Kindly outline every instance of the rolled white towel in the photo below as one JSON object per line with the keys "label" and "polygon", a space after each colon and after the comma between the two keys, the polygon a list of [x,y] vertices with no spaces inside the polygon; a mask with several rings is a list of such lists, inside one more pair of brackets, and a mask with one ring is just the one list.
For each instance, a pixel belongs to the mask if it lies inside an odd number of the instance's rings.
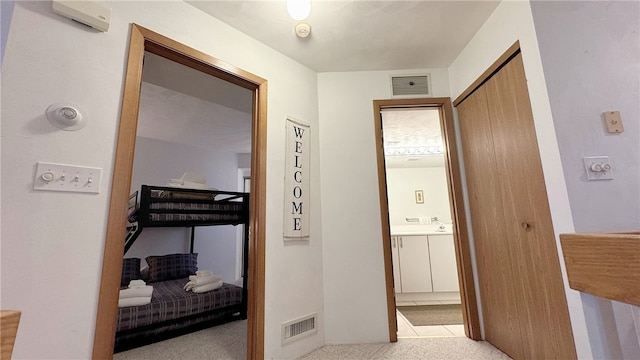
{"label": "rolled white towel", "polygon": [[202,293],[214,290],[219,288],[223,285],[223,281],[217,281],[219,282],[210,283],[194,287],[192,290],[195,293]]}
{"label": "rolled white towel", "polygon": [[189,276],[189,280],[194,280],[199,277],[203,277],[214,276],[213,272],[210,270],[200,270],[196,271],[195,275],[191,275]]}
{"label": "rolled white towel", "polygon": [[145,285],[147,286],[136,286],[131,288],[125,289],[120,290],[119,295],[120,299],[128,298],[143,297],[151,297],[153,292],[153,286]]}
{"label": "rolled white towel", "polygon": [[137,306],[149,304],[151,301],[151,297],[132,297],[134,298],[129,298],[119,299],[118,303],[118,307],[124,307]]}
{"label": "rolled white towel", "polygon": [[128,286],[130,288],[138,287],[142,287],[146,286],[146,282],[140,279],[136,279],[138,280],[131,280]]}
{"label": "rolled white towel", "polygon": [[192,275],[188,277],[191,283],[192,282],[196,283],[196,285],[199,285],[204,284],[210,282],[214,282],[222,280],[222,276],[218,275],[200,276]]}
{"label": "rolled white towel", "polygon": [[185,284],[184,289],[188,291],[197,286],[205,285],[206,284],[218,282],[222,281],[222,277],[221,276],[213,275],[214,276],[197,277],[197,276]]}

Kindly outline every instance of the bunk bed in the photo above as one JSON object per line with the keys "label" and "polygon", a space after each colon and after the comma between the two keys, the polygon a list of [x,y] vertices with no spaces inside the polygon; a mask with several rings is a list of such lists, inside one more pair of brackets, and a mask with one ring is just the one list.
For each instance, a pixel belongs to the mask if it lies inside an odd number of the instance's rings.
{"label": "bunk bed", "polygon": [[[249,193],[142,185],[140,192],[135,192],[130,196],[127,231],[125,242],[125,255],[145,228],[152,227],[191,227],[191,244],[190,254],[171,254],[146,258],[149,266],[148,273],[138,272],[140,259],[124,257],[121,284],[124,288],[130,280],[143,279],[154,288],[150,304],[135,306],[119,307],[114,352],[118,352],[180,335],[230,321],[247,318],[248,229],[249,213]],[[242,287],[225,283],[220,288],[203,293],[195,293],[183,289],[189,278],[197,269],[197,258],[198,254],[194,253],[195,226],[239,225],[244,223]]]}

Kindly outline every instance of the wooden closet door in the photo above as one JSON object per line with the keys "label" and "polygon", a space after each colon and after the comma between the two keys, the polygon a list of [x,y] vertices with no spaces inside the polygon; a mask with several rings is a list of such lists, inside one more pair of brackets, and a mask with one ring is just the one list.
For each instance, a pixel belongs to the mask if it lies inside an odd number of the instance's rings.
{"label": "wooden closet door", "polygon": [[521,327],[523,352],[526,358],[552,358],[570,359],[576,356],[555,238],[552,223],[529,97],[521,54],[518,54],[485,84],[495,152],[497,169],[499,175],[502,204],[505,216],[504,221],[507,239],[514,255],[513,259],[521,270],[519,277],[512,285],[520,297]]}
{"label": "wooden closet door", "polygon": [[575,359],[576,355],[546,190],[521,55],[518,53],[488,80],[457,106],[476,253],[486,339],[500,349],[515,359]]}
{"label": "wooden closet door", "polygon": [[479,278],[485,338],[495,346],[514,358],[522,358],[522,354],[519,314],[517,302],[519,298],[515,288],[509,284],[517,282],[520,277],[518,266],[511,261],[514,257],[509,247],[508,237],[504,225],[505,214],[502,204],[499,176],[496,163],[491,124],[485,88],[479,88],[457,107],[464,160],[476,256]]}

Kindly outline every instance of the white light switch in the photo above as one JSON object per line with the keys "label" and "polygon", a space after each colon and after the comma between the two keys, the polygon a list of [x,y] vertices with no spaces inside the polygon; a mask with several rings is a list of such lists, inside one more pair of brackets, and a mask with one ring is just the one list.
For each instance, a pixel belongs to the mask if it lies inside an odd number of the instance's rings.
{"label": "white light switch", "polygon": [[583,159],[588,181],[589,180],[609,180],[613,179],[613,169],[609,161],[608,156],[596,156],[592,157],[584,157]]}
{"label": "white light switch", "polygon": [[99,193],[102,168],[58,164],[37,162],[36,173],[33,184],[34,190],[58,191]]}

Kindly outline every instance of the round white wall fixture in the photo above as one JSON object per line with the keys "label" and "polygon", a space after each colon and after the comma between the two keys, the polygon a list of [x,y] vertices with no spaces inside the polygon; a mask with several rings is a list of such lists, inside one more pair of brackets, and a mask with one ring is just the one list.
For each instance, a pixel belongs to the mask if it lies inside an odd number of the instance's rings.
{"label": "round white wall fixture", "polygon": [[311,31],[311,27],[308,23],[304,22],[298,22],[295,27],[295,31],[297,36],[301,38],[305,38],[308,37]]}
{"label": "round white wall fixture", "polygon": [[70,131],[82,129],[86,124],[87,119],[80,107],[74,104],[64,103],[57,103],[51,105],[47,108],[46,115],[49,121],[55,126],[61,129]]}

